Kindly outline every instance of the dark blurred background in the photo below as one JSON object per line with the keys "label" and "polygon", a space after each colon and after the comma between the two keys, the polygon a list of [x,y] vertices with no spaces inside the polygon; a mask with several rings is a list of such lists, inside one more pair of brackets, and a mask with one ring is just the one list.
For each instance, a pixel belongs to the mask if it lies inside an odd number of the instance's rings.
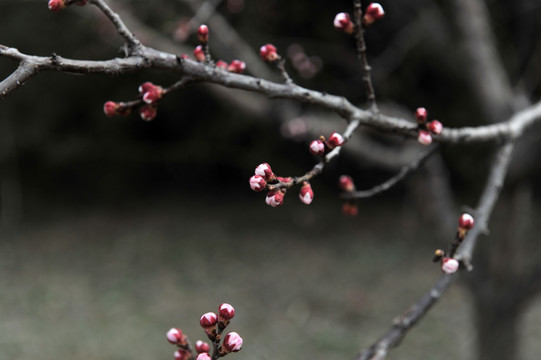
{"label": "dark blurred background", "polygon": [[[247,182],[257,164],[268,161],[279,176],[303,175],[316,162],[306,149],[310,140],[345,128],[345,121],[321,109],[206,84],[191,85],[161,100],[156,120],[145,122],[136,114],[108,119],[102,111],[104,101],[132,101],[144,80],[167,86],[178,80],[177,75],[147,71],[114,77],[42,72],[0,103],[0,285],[0,358],[92,359],[172,358],[173,349],[163,336],[171,326],[181,327],[194,342],[203,335],[197,324],[199,316],[227,300],[237,307],[238,319],[231,325],[245,337],[245,350],[236,355],[239,359],[348,358],[377,339],[389,326],[392,319],[420,297],[439,276],[439,267],[430,262],[432,252],[452,241],[459,211],[476,205],[496,144],[445,146],[424,167],[388,193],[359,202],[359,217],[343,218],[337,180],[343,172],[353,176],[358,189],[367,189],[385,180],[425,150],[413,140],[361,129],[340,157],[312,183],[316,200],[307,208],[292,190],[282,207],[274,210],[264,205],[264,195],[251,192]],[[464,1],[381,1],[387,16],[365,32],[378,102],[384,113],[410,119],[416,107],[423,106],[447,127],[472,126],[504,120],[514,111],[539,100],[541,72],[541,3],[531,0],[478,1],[485,8],[506,87],[513,92],[502,110],[481,97],[469,53]],[[541,305],[535,296],[541,281],[538,244],[539,126],[522,139],[488,237],[483,237],[474,276],[464,276],[420,326],[414,330],[389,359],[487,359],[485,346],[509,352],[509,359],[538,359]],[[269,41],[286,58],[288,72],[298,85],[347,97],[352,102],[363,106],[365,97],[353,39],[334,30],[331,22],[338,11],[352,12],[351,1],[297,1],[190,0],[110,1],[144,44],[177,54],[190,53],[197,43],[194,31],[201,22],[210,25],[210,49],[216,60],[245,59],[248,74],[281,81],[276,70],[258,60],[258,48]],[[0,43],[30,54],[82,59],[108,59],[120,55],[121,40],[104,16],[91,6],[68,8],[56,14],[48,10],[46,0],[0,1]],[[0,76],[8,76],[18,64],[0,58]]]}

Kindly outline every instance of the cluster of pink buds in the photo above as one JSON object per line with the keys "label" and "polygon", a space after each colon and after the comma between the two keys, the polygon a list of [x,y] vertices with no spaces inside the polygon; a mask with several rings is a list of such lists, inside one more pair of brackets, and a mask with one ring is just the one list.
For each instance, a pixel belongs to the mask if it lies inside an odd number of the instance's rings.
{"label": "cluster of pink buds", "polygon": [[428,114],[426,109],[422,107],[418,107],[415,113],[415,117],[417,121],[418,125],[418,142],[423,145],[430,145],[432,142],[432,135],[440,135],[443,129],[442,123],[437,120],[434,120],[427,122],[427,118]]}
{"label": "cluster of pink buds", "polygon": [[455,259],[453,257],[457,249],[460,245],[464,239],[469,230],[471,230],[474,226],[475,221],[472,215],[468,213],[464,213],[459,217],[458,224],[458,228],[457,233],[456,240],[451,246],[448,254],[444,251],[440,249],[435,251],[435,255],[433,261],[436,262],[440,261],[441,265],[442,271],[448,274],[451,274],[457,271],[459,267],[459,262]]}
{"label": "cluster of pink buds", "polygon": [[[346,201],[342,206],[342,213],[347,216],[355,216],[358,214],[358,210],[357,199],[351,198]],[[356,188],[353,181],[351,177],[347,175],[342,175],[339,179],[339,185],[340,189],[346,193],[350,193],[355,192]]]}
{"label": "cluster of pink buds", "polygon": [[326,140],[324,136],[320,136],[320,138],[311,142],[309,146],[309,151],[313,154],[317,156],[322,156],[324,155],[336,147],[343,145],[345,141],[342,135],[334,131]]}
{"label": "cluster of pink buds", "polygon": [[[262,163],[256,167],[254,174],[249,180],[250,186],[253,191],[260,192],[264,190],[268,190],[265,200],[266,204],[272,207],[277,207],[283,204],[284,199],[286,192],[286,187],[290,187],[295,184],[293,178],[276,176],[268,163]],[[314,193],[310,184],[308,181],[303,181],[299,194],[300,201],[306,204],[310,204],[314,198]],[[279,186],[285,186],[282,188]]]}
{"label": "cluster of pink buds", "polygon": [[263,60],[267,62],[274,62],[281,59],[277,52],[277,48],[273,45],[271,44],[267,44],[260,47],[260,55]]}
{"label": "cluster of pink buds", "polygon": [[[48,4],[48,8],[52,11],[58,12],[60,11],[73,2],[69,2],[66,0],[49,0]],[[74,3],[79,6],[84,6],[87,2],[87,0],[76,0]]]}
{"label": "cluster of pink buds", "polygon": [[[218,309],[218,314],[211,312],[203,314],[200,319],[200,324],[207,336],[213,344],[214,352],[213,357],[209,354],[211,347],[208,343],[201,340],[196,341],[195,346],[195,351],[197,354],[196,360],[210,360],[213,358],[222,357],[232,352],[238,352],[241,348],[244,340],[235,332],[231,332],[222,337],[222,333],[236,313],[232,305],[223,302]],[[188,340],[181,330],[176,328],[171,328],[166,334],[167,340],[172,344],[178,347],[174,354],[175,360],[193,360],[194,356]]]}
{"label": "cluster of pink buds", "polygon": [[372,24],[376,21],[384,17],[385,12],[384,11],[382,6],[378,3],[370,3],[367,7],[364,14],[363,18],[363,22],[365,26],[368,26]]}
{"label": "cluster of pink buds", "polygon": [[[150,82],[145,82],[139,86],[138,91],[143,104],[139,111],[140,116],[143,120],[148,121],[153,120],[157,114],[157,102],[166,94],[166,90],[161,87]],[[139,105],[141,101],[134,101],[129,103],[108,101],[104,105],[103,109],[105,114],[110,117],[118,115],[125,116],[129,114],[133,108]]]}

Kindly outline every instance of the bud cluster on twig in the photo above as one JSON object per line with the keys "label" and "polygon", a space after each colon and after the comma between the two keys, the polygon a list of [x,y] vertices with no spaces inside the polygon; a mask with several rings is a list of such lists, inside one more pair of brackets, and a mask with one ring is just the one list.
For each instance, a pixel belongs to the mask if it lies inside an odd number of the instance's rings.
{"label": "bud cluster on twig", "polygon": [[[222,339],[222,334],[235,314],[234,308],[230,304],[224,303],[218,307],[218,314],[211,312],[203,314],[200,319],[200,324],[208,338],[212,344],[212,356],[210,353],[210,348],[209,344],[201,340],[196,341],[195,350],[197,354],[195,360],[215,360],[232,352],[236,352],[240,351],[244,340],[235,332],[229,332]],[[187,338],[180,329],[175,328],[171,328],[166,335],[167,340],[178,347],[174,354],[175,360],[194,360],[194,355]]]}
{"label": "bud cluster on twig", "polygon": [[416,108],[415,116],[418,126],[418,137],[417,139],[419,143],[426,146],[432,144],[432,135],[438,135],[442,133],[443,127],[442,123],[438,120],[434,120],[427,122],[427,118],[428,114],[427,110],[423,107]]}
{"label": "bud cluster on twig", "polygon": [[[376,21],[384,17],[385,13],[383,7],[378,3],[370,3],[367,7],[364,14],[362,18],[362,26],[368,27]],[[334,19],[333,24],[336,29],[344,32],[348,34],[353,34],[355,29],[355,25],[351,18],[349,14],[345,12],[341,12],[336,15]]]}
{"label": "bud cluster on twig", "polygon": [[474,226],[475,221],[472,215],[468,213],[463,213],[459,218],[458,223],[458,227],[455,241],[451,244],[448,252],[443,251],[445,250],[437,249],[435,252],[433,260],[435,262],[440,262],[443,273],[451,274],[457,271],[459,267],[459,261],[453,258],[458,248],[464,239],[469,230],[471,230]]}

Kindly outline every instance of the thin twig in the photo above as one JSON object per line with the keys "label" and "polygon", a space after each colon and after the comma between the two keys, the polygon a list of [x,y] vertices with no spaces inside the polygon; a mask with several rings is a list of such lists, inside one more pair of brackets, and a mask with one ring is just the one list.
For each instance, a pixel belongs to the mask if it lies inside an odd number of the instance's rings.
{"label": "thin twig", "polygon": [[355,33],[357,52],[357,56],[360,62],[363,73],[363,81],[370,107],[373,112],[377,112],[378,110],[375,93],[371,78],[371,68],[368,63],[366,49],[366,45],[364,37],[364,32],[362,22],[362,9],[360,0],[354,0],[353,3],[354,7]]}
{"label": "thin twig", "polygon": [[350,199],[354,198],[359,199],[372,197],[378,194],[388,190],[398,183],[403,179],[410,173],[416,170],[423,165],[428,158],[439,148],[435,146],[423,154],[416,160],[413,163],[403,166],[399,173],[382,183],[373,187],[373,188],[366,190],[352,192],[343,194],[342,198],[346,199]]}

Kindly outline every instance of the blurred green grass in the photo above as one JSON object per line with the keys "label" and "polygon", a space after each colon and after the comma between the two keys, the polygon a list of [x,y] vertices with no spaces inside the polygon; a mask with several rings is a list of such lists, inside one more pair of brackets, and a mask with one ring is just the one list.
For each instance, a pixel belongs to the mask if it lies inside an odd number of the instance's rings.
{"label": "blurred green grass", "polygon": [[[318,202],[307,208],[291,199],[282,209],[271,209],[255,199],[238,201],[226,198],[218,202],[208,199],[185,199],[181,202],[157,200],[123,208],[97,209],[74,212],[62,211],[44,213],[41,219],[16,230],[3,230],[0,245],[0,359],[171,359],[175,348],[166,342],[164,334],[171,327],[181,327],[193,342],[204,337],[197,320],[202,313],[215,310],[222,301],[235,305],[237,315],[230,326],[245,338],[245,346],[235,359],[348,359],[377,339],[390,325],[392,320],[427,291],[440,275],[438,267],[430,262],[432,250],[441,244],[425,235],[416,223],[414,212],[373,202],[361,209],[361,215],[353,220],[340,215],[338,201]],[[406,339],[399,349],[391,353],[389,359],[473,359],[474,333],[469,317],[471,311],[465,291],[456,283],[428,316]]]}

